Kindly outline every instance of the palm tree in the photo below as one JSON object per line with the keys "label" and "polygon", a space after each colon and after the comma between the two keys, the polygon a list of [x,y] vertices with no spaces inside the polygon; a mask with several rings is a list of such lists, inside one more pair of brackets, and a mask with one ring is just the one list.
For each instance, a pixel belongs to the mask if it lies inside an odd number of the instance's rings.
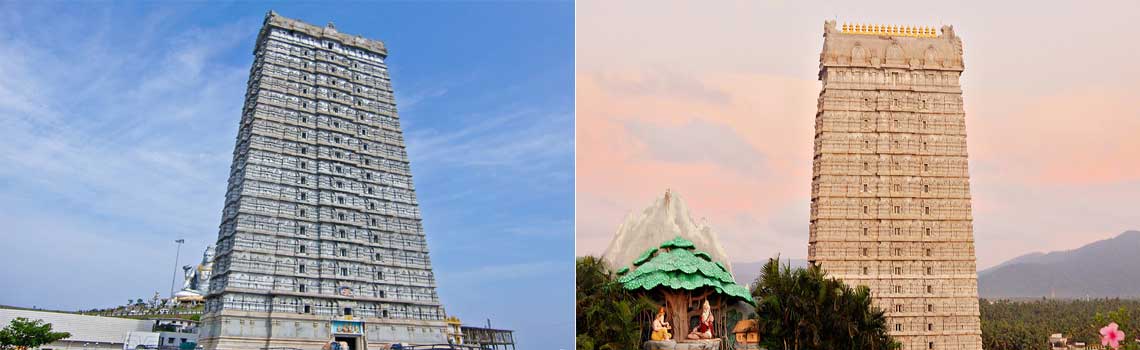
{"label": "palm tree", "polygon": [[751,293],[757,302],[758,323],[761,331],[761,346],[770,349],[860,349],[885,350],[900,347],[888,335],[884,312],[873,307],[869,289],[864,286],[853,288],[834,278],[829,278],[817,265],[792,270],[788,265],[779,265],[778,257],[770,260],[764,267]]}

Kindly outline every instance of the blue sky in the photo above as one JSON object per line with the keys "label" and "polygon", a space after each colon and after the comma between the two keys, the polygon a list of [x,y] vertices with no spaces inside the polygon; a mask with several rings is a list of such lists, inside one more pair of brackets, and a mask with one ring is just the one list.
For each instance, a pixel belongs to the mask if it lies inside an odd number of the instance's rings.
{"label": "blue sky", "polygon": [[[168,291],[174,266],[175,238],[186,238],[179,265],[194,263],[216,236],[254,39],[269,5],[257,3],[124,4],[0,2],[0,228],[0,304],[71,310],[122,304],[125,300]],[[306,3],[273,3],[277,13],[316,24],[334,21],[339,31],[384,40],[390,49],[389,63],[442,300],[448,312],[470,323],[515,329],[520,349],[571,349],[573,317],[573,7],[571,3],[351,3],[329,6]]]}

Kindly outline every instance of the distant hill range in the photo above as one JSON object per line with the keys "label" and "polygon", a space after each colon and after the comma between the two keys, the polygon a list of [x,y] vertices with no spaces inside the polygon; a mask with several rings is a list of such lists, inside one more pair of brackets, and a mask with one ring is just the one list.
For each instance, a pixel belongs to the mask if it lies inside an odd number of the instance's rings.
{"label": "distant hill range", "polygon": [[1113,297],[1131,298],[1140,297],[1140,231],[1127,231],[1115,237],[1094,242],[1073,250],[1044,253],[1037,252],[1020,256],[979,272],[979,295],[984,298],[1021,298],[1054,297],[1058,298]]}
{"label": "distant hill range", "polygon": [[[1072,250],[1045,253],[1037,252],[1022,255],[987,269],[978,272],[979,295],[984,298],[998,299],[1003,298],[1038,298],[1045,297],[1068,298],[1102,298],[1107,297],[1140,298],[1140,231],[1127,231],[1113,238],[1097,241]],[[766,261],[754,262],[734,262],[734,273],[738,283],[747,286],[757,278]],[[807,267],[807,260],[781,258],[782,262],[789,263],[793,267]]]}

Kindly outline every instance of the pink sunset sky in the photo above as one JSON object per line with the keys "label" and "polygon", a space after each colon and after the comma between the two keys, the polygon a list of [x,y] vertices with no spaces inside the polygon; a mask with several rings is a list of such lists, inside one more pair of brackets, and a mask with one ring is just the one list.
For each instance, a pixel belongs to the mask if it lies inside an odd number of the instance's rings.
{"label": "pink sunset sky", "polygon": [[695,218],[707,218],[733,262],[761,261],[776,254],[792,258],[806,257],[814,113],[820,85],[816,78],[824,21],[934,26],[950,24],[963,39],[966,69],[963,80],[978,266],[983,269],[1027,252],[1070,249],[1140,227],[1140,43],[1140,4],[1131,1],[1093,6],[1067,3],[975,1],[963,2],[925,1],[820,3],[803,1],[750,2],[591,1],[578,1],[576,18],[577,64],[577,255],[601,254],[624,217],[651,204],[668,187],[684,196]]}

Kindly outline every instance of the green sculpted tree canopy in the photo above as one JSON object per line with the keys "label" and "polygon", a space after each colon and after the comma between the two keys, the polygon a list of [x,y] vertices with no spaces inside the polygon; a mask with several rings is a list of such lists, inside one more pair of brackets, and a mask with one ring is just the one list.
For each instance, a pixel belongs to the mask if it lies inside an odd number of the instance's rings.
{"label": "green sculpted tree canopy", "polygon": [[695,249],[695,244],[679,236],[663,243],[659,247],[650,249],[633,261],[634,269],[623,274],[618,280],[628,291],[652,291],[661,293],[665,300],[667,313],[677,334],[687,334],[690,317],[695,315],[689,306],[709,295],[723,297],[727,301],[743,301],[752,304],[752,300],[746,288],[737,284],[725,266],[717,262],[713,262],[709,254]]}
{"label": "green sculpted tree canopy", "polygon": [[788,265],[781,266],[775,257],[765,265],[751,294],[758,301],[757,312],[760,334],[760,346],[771,350],[834,349],[859,349],[880,350],[895,349],[900,346],[889,337],[884,312],[873,306],[869,289],[863,285],[854,289],[834,278],[828,278],[820,268],[814,265],[804,269],[791,269]]}
{"label": "green sculpted tree canopy", "polygon": [[5,350],[33,348],[72,336],[67,332],[53,332],[51,324],[45,323],[41,320],[29,320],[25,318],[17,318],[12,320],[8,326],[0,330],[0,348]]}
{"label": "green sculpted tree canopy", "polygon": [[618,281],[629,290],[651,290],[658,287],[673,289],[695,290],[707,287],[719,294],[727,295],[751,303],[751,299],[747,289],[737,284],[724,265],[713,261],[707,253],[696,250],[692,242],[678,236],[657,248],[649,249],[633,262],[636,268],[622,275]]}

